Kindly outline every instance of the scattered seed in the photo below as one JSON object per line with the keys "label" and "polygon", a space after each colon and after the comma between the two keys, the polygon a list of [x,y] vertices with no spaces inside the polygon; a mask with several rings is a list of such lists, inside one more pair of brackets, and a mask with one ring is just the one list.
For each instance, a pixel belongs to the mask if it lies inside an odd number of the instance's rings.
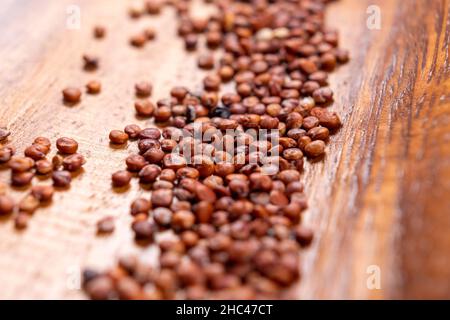
{"label": "scattered seed", "polygon": [[32,158],[28,157],[12,156],[14,157],[11,157],[8,163],[9,168],[15,172],[19,173],[27,171],[34,167],[35,162]]}
{"label": "scattered seed", "polygon": [[77,88],[70,87],[63,90],[63,97],[65,102],[74,103],[76,103],[80,102],[81,98],[81,90]]}
{"label": "scattered seed", "polygon": [[74,139],[65,137],[63,137],[58,139],[57,138],[56,144],[58,151],[63,154],[73,154],[77,152],[78,148],[78,144]]}
{"label": "scattered seed", "polygon": [[46,153],[48,153],[49,152],[51,147],[51,143],[49,139],[45,137],[36,137],[33,143],[35,146],[36,144],[46,148]]}
{"label": "scattered seed", "polygon": [[124,132],[128,135],[130,139],[136,139],[139,135],[141,131],[141,129],[138,125],[134,124],[129,124],[131,125],[127,125],[124,129]]}
{"label": "scattered seed", "polygon": [[140,48],[144,46],[147,40],[147,38],[145,34],[141,33],[142,34],[137,34],[131,37],[130,39],[130,43],[132,46]]}
{"label": "scattered seed", "polygon": [[69,187],[72,179],[70,172],[66,171],[54,171],[52,174],[53,185],[56,187],[64,188]]}
{"label": "scattered seed", "polygon": [[154,207],[170,207],[173,197],[173,191],[169,189],[160,189],[152,192],[151,198],[151,202]]}
{"label": "scattered seed", "polygon": [[121,187],[128,186],[130,183],[132,176],[130,172],[126,170],[121,170],[112,174],[112,183],[114,187]]}
{"label": "scattered seed", "polygon": [[97,80],[90,80],[86,85],[87,92],[90,94],[96,94],[100,93],[101,89],[101,83]]}
{"label": "scattered seed", "polygon": [[46,155],[46,147],[38,144],[34,144],[26,148],[24,152],[25,156],[30,158],[36,161],[39,160],[44,159]]}
{"label": "scattered seed", "polygon": [[127,142],[128,140],[128,134],[120,130],[112,130],[109,135],[110,142],[114,144],[123,144]]}
{"label": "scattered seed", "polygon": [[6,140],[10,134],[10,132],[3,128],[0,128],[0,142],[2,142]]}
{"label": "scattered seed", "polygon": [[93,33],[95,38],[100,39],[104,38],[106,34],[106,28],[103,26],[98,25],[94,27]]}
{"label": "scattered seed", "polygon": [[15,149],[11,146],[0,146],[0,164],[8,162],[14,154],[15,153]]}
{"label": "scattered seed", "polygon": [[104,234],[111,233],[114,231],[115,227],[115,222],[113,217],[109,217],[109,216],[103,218],[97,222],[97,233],[100,234]]}
{"label": "scattered seed", "polygon": [[145,240],[149,241],[153,240],[153,238],[155,230],[153,225],[148,221],[139,221],[134,223],[133,222],[132,228],[135,233],[135,238],[138,240]]}
{"label": "scattered seed", "polygon": [[52,165],[54,170],[60,169],[62,167],[64,158],[60,155],[55,155],[52,159]]}
{"label": "scattered seed", "polygon": [[150,164],[145,166],[139,171],[138,175],[141,183],[149,183],[154,182],[161,172],[161,168],[159,166],[152,164]]}
{"label": "scattered seed", "polygon": [[325,143],[321,140],[316,140],[307,144],[304,149],[305,152],[308,157],[312,157],[312,158],[321,156],[322,155],[325,153]]}
{"label": "scattered seed", "polygon": [[185,42],[185,46],[186,50],[190,51],[194,51],[197,47],[198,40],[198,36],[194,34],[189,34],[184,37]]}
{"label": "scattered seed", "polygon": [[153,87],[151,83],[144,81],[140,81],[142,82],[138,82],[135,86],[136,95],[140,97],[147,97],[151,95]]}
{"label": "scattered seed", "polygon": [[41,202],[46,202],[51,200],[53,196],[54,192],[54,188],[52,186],[48,185],[40,185],[36,186],[33,186],[31,190],[31,194],[32,194],[34,198]]}
{"label": "scattered seed", "polygon": [[26,228],[27,228],[30,217],[27,213],[21,212],[19,212],[15,218],[14,222],[15,224],[15,228],[18,230],[22,230]]}
{"label": "scattered seed", "polygon": [[151,102],[147,100],[143,100],[135,102],[135,107],[136,113],[140,116],[145,117],[149,117],[153,115],[155,108],[154,104]]}
{"label": "scattered seed", "polygon": [[26,186],[30,184],[34,176],[34,173],[32,172],[12,172],[11,179],[11,184],[18,187]]}
{"label": "scattered seed", "polygon": [[146,214],[146,216],[151,208],[151,204],[149,200],[143,198],[139,198],[135,200],[134,200],[132,204],[131,205],[131,214],[135,216],[139,214]]}
{"label": "scattered seed", "polygon": [[134,154],[132,154],[126,158],[126,163],[128,170],[133,171],[140,171],[147,163],[145,159],[145,158],[140,155]]}
{"label": "scattered seed", "polygon": [[79,170],[86,162],[85,158],[80,154],[76,153],[65,157],[62,164],[65,170],[73,172]]}
{"label": "scattered seed", "polygon": [[214,57],[210,54],[203,54],[199,56],[198,60],[198,64],[199,68],[203,69],[207,69],[209,70],[213,68],[214,68]]}
{"label": "scattered seed", "polygon": [[19,211],[29,213],[27,214],[32,214],[38,208],[40,203],[38,199],[32,194],[30,194],[26,196],[19,202]]}
{"label": "scattered seed", "polygon": [[12,213],[15,207],[15,205],[14,200],[10,197],[6,195],[0,195],[0,216],[8,215]]}
{"label": "scattered seed", "polygon": [[98,69],[99,63],[99,58],[93,55],[88,54],[84,54],[86,55],[83,55],[84,67],[84,69],[88,71],[92,71]]}

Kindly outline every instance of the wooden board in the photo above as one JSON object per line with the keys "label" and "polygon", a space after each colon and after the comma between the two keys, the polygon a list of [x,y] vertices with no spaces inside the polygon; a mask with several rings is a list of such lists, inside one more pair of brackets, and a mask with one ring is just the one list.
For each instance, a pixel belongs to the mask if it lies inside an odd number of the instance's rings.
{"label": "wooden board", "polygon": [[[351,51],[351,61],[333,74],[331,84],[336,93],[334,108],[343,118],[344,128],[330,140],[324,162],[306,164],[304,178],[310,206],[305,215],[305,222],[316,230],[316,241],[303,255],[303,279],[295,289],[297,298],[450,298],[450,60],[449,55],[450,27],[449,0],[343,0],[330,5],[327,15],[329,25],[339,28],[342,46]],[[17,1],[3,0],[0,14],[0,126],[8,126],[12,132],[11,141],[21,150],[40,134],[54,140],[61,136],[72,136],[80,142],[80,150],[88,159],[85,169],[74,181],[70,190],[56,194],[53,204],[35,213],[26,232],[15,231],[11,220],[0,219],[0,298],[76,299],[85,297],[75,286],[78,271],[86,265],[103,268],[113,264],[115,258],[123,253],[143,250],[147,259],[154,259],[154,250],[134,246],[130,229],[129,202],[143,192],[136,183],[125,193],[111,194],[110,174],[123,166],[123,158],[134,149],[110,149],[107,132],[133,122],[144,124],[144,120],[136,120],[133,108],[134,83],[138,80],[151,80],[155,86],[154,98],[165,97],[172,85],[181,83],[192,88],[198,87],[202,73],[196,69],[195,55],[184,52],[183,43],[176,37],[174,12],[168,9],[160,16],[133,21],[126,16],[127,2],[104,0]],[[105,90],[98,96],[86,96],[76,107],[65,107],[61,101],[61,89],[68,85],[81,86],[95,77],[102,81]],[[129,36],[148,25],[159,30],[158,39],[140,51],[127,46]],[[118,217],[117,228],[113,236],[101,237],[95,236],[95,222],[105,214]],[[95,73],[82,72],[81,55],[87,52],[101,55],[101,69]],[[74,3],[81,7],[81,28],[77,30],[66,29],[67,6]],[[381,30],[372,30],[367,27],[367,9],[373,3],[381,9]],[[108,37],[101,41],[92,41],[92,26],[98,23],[107,25]],[[378,267],[381,275],[381,289],[370,289],[366,284]],[[9,181],[9,172],[1,169],[0,181]],[[26,191],[16,189],[11,191],[18,200]]]}

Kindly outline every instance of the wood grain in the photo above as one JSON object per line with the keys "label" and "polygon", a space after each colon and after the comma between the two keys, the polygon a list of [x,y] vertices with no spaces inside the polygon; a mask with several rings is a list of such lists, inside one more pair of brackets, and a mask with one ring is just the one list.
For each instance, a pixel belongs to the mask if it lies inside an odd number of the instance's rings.
{"label": "wood grain", "polygon": [[[317,237],[312,247],[303,253],[303,278],[294,291],[297,298],[355,299],[402,298],[450,298],[450,60],[449,56],[450,24],[449,0],[392,0],[342,0],[330,5],[327,15],[329,25],[339,29],[342,46],[351,51],[351,61],[333,74],[331,84],[336,93],[333,109],[341,115],[345,126],[330,140],[325,161],[317,163],[307,163],[304,177],[310,206],[305,215],[305,222],[316,230]],[[103,268],[113,264],[115,258],[125,252],[144,251],[144,259],[154,260],[155,250],[135,247],[129,227],[128,203],[143,192],[135,182],[127,192],[111,194],[110,174],[123,166],[123,158],[134,149],[110,149],[107,137],[109,131],[133,122],[144,124],[144,120],[136,120],[132,106],[135,80],[150,79],[155,85],[155,98],[164,97],[172,85],[179,83],[195,88],[199,86],[202,73],[196,69],[195,55],[184,52],[182,43],[176,36],[174,14],[169,8],[159,16],[131,22],[126,15],[127,2],[100,0],[20,1],[4,0],[0,9],[0,24],[5,31],[0,34],[0,126],[7,126],[12,132],[11,141],[21,150],[39,134],[55,140],[62,135],[75,137],[80,143],[80,150],[88,159],[85,169],[74,181],[70,190],[56,194],[53,204],[35,213],[26,232],[15,232],[11,220],[0,220],[0,298],[76,299],[85,297],[82,292],[71,287],[71,281],[78,270],[86,265]],[[81,86],[95,77],[102,81],[105,90],[98,96],[86,96],[78,106],[67,107],[62,104],[60,90],[67,85]],[[148,24],[159,30],[158,39],[140,51],[127,46],[129,36]],[[95,222],[104,215],[115,215],[118,219],[116,233],[108,237],[95,236]],[[66,7],[73,3],[80,5],[82,21],[80,30],[66,29]],[[81,55],[87,51],[101,56],[101,69],[95,73],[82,72]],[[382,22],[380,30],[369,30],[366,25],[368,5],[380,6]],[[381,290],[367,289],[367,268],[372,265],[380,266],[381,274]],[[92,26],[98,22],[108,27],[108,36],[102,41],[92,41]],[[0,169],[0,181],[9,181],[8,171]],[[19,200],[26,191],[14,189],[10,192]]]}

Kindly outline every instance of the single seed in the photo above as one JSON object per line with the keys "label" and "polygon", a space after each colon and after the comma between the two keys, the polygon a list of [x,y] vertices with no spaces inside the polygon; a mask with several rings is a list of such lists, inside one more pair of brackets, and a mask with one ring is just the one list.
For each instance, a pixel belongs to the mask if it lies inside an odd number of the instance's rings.
{"label": "single seed", "polygon": [[113,217],[108,216],[103,218],[97,222],[97,233],[100,234],[106,234],[111,233],[114,231],[115,227],[115,222]]}
{"label": "single seed", "polygon": [[153,210],[152,215],[156,223],[160,226],[165,227],[169,227],[171,223],[172,219],[172,211],[167,208],[161,207],[160,207]]}
{"label": "single seed", "polygon": [[191,51],[195,50],[197,47],[198,39],[197,35],[193,34],[189,34],[184,37],[185,45],[186,50]]}
{"label": "single seed", "polygon": [[52,165],[54,170],[57,170],[61,168],[63,163],[64,158],[60,155],[56,154],[52,159]]}
{"label": "single seed", "polygon": [[198,60],[198,64],[199,68],[204,69],[213,69],[214,67],[214,57],[210,54],[203,54],[199,56]]}
{"label": "single seed", "polygon": [[121,187],[128,186],[131,180],[132,176],[130,172],[126,170],[121,170],[112,174],[112,183],[114,187]]}
{"label": "single seed", "polygon": [[161,133],[159,129],[157,128],[146,128],[142,130],[141,129],[139,136],[140,139],[150,139],[157,140],[161,137]]}
{"label": "single seed", "polygon": [[306,144],[307,145],[313,140],[308,136],[301,136],[297,142],[299,148],[303,151],[305,151]]}
{"label": "single seed", "polygon": [[29,170],[33,167],[35,163],[33,159],[29,157],[26,157],[14,156],[12,157],[11,157],[8,163],[9,168],[13,171],[16,172],[24,172]]}
{"label": "single seed", "polygon": [[159,14],[161,10],[163,2],[159,0],[147,0],[145,3],[145,8],[147,12],[148,13],[152,15]]}
{"label": "single seed", "polygon": [[232,67],[228,66],[222,66],[219,70],[218,72],[220,77],[223,82],[227,82],[231,80],[232,79],[234,75],[234,71]]}
{"label": "single seed", "polygon": [[46,202],[51,200],[53,196],[54,192],[54,190],[53,186],[47,185],[36,185],[38,186],[33,186],[31,190],[31,193],[38,201],[42,202]]}
{"label": "single seed", "polygon": [[106,34],[106,28],[103,26],[98,25],[94,27],[93,33],[95,38],[100,39],[104,38]]}
{"label": "single seed", "polygon": [[172,202],[173,196],[173,191],[169,189],[160,189],[152,192],[151,198],[151,202],[154,207],[169,207]]}
{"label": "single seed", "polygon": [[292,160],[298,160],[303,158],[303,154],[301,150],[297,148],[288,148],[283,151],[283,157],[287,160],[291,161]]}
{"label": "single seed", "polygon": [[78,145],[77,141],[71,138],[63,137],[58,139],[57,138],[56,144],[58,151],[63,154],[72,154],[76,153],[78,149]]}
{"label": "single seed", "polygon": [[135,86],[135,91],[137,96],[142,97],[147,97],[151,95],[153,86],[152,85],[151,83],[144,81],[140,81],[142,82],[138,82]]}
{"label": "single seed", "polygon": [[301,225],[300,225],[295,229],[294,234],[296,239],[301,246],[304,247],[309,246],[313,239],[313,234],[312,230]]}
{"label": "single seed", "polygon": [[64,188],[69,187],[72,179],[70,172],[66,171],[54,171],[52,174],[53,185],[56,187]]}
{"label": "single seed", "polygon": [[309,130],[313,128],[318,126],[319,124],[319,119],[313,116],[308,116],[303,119],[302,127],[306,130]]}
{"label": "single seed", "polygon": [[145,166],[140,170],[138,175],[141,183],[151,183],[155,181],[161,172],[161,168],[159,166],[152,164],[150,164]]}
{"label": "single seed", "polygon": [[150,148],[143,154],[144,158],[150,163],[155,164],[157,164],[161,162],[165,155],[164,151],[158,148]]}
{"label": "single seed", "polygon": [[143,13],[143,9],[139,7],[133,6],[128,9],[128,13],[129,15],[132,19],[136,19],[140,17]]}
{"label": "single seed", "polygon": [[140,171],[146,164],[147,166],[147,160],[146,162],[145,158],[140,155],[136,154],[132,154],[126,158],[126,163],[128,170],[133,171]]}
{"label": "single seed", "polygon": [[99,65],[99,58],[93,55],[88,54],[84,54],[86,55],[83,55],[84,67],[84,69],[88,71],[92,71],[97,69]]}
{"label": "single seed", "polygon": [[183,232],[182,232],[180,236],[181,241],[185,244],[186,247],[190,248],[196,246],[199,240],[199,237],[197,233],[193,231],[188,230]]}
{"label": "single seed", "polygon": [[0,128],[0,142],[2,142],[6,140],[10,134],[10,131],[7,130],[3,128]]}
{"label": "single seed", "polygon": [[80,89],[73,87],[68,87],[63,90],[63,98],[65,102],[70,103],[77,103],[81,100],[81,96],[82,94]]}
{"label": "single seed", "polygon": [[218,47],[222,41],[222,37],[220,32],[215,31],[211,31],[206,34],[206,38],[207,46],[210,48],[214,49]]}
{"label": "single seed", "polygon": [[194,225],[195,221],[195,217],[193,213],[189,211],[185,210],[181,210],[174,213],[172,219],[172,227],[176,230],[185,230],[189,229]]}
{"label": "single seed", "polygon": [[175,98],[179,101],[181,101],[185,98],[188,93],[188,90],[184,87],[173,87],[170,92],[171,96]]}
{"label": "single seed", "polygon": [[135,233],[135,236],[136,240],[140,240],[149,241],[153,240],[154,235],[155,231],[154,227],[152,223],[148,221],[138,221],[134,223],[133,222],[132,228]]}
{"label": "single seed", "polygon": [[107,276],[96,276],[95,278],[89,281],[86,285],[86,291],[90,298],[94,300],[104,300],[111,299],[115,295],[115,291],[113,281],[111,277]]}
{"label": "single seed", "polygon": [[27,228],[30,217],[27,213],[21,212],[19,212],[15,218],[14,222],[16,230],[22,230],[26,228]]}
{"label": "single seed", "polygon": [[101,89],[101,83],[97,80],[90,80],[86,85],[87,92],[90,94],[96,94],[100,93]]}
{"label": "single seed", "polygon": [[155,139],[145,138],[144,139],[140,139],[138,143],[138,147],[141,154],[143,154],[148,150],[154,148],[158,149],[161,148],[161,145],[159,141]]}
{"label": "single seed", "polygon": [[20,187],[25,186],[30,184],[34,176],[34,173],[32,172],[12,172],[11,179],[11,184],[14,186]]}
{"label": "single seed", "polygon": [[19,202],[19,206],[18,207],[20,212],[25,212],[31,214],[39,207],[40,201],[32,194],[30,194],[26,196]]}
{"label": "single seed", "polygon": [[139,33],[141,34],[137,34],[131,37],[130,40],[129,39],[131,45],[135,47],[140,48],[144,46],[147,40],[147,38],[145,34],[143,33]]}
{"label": "single seed", "polygon": [[220,86],[221,80],[219,76],[214,74],[210,74],[204,78],[203,83],[205,90],[210,91],[218,91]]}
{"label": "single seed", "polygon": [[311,129],[310,129],[307,134],[313,140],[320,140],[324,141],[328,140],[330,133],[328,128],[324,127],[315,127]]}
{"label": "single seed", "polygon": [[0,164],[8,162],[14,154],[15,153],[15,149],[11,146],[0,146]]}
{"label": "single seed", "polygon": [[10,197],[6,195],[0,195],[0,216],[7,215],[11,214],[13,211],[15,207],[15,205],[14,200]]}
{"label": "single seed", "polygon": [[119,279],[116,284],[116,289],[120,300],[136,300],[142,297],[142,292],[140,284],[134,279],[130,277],[126,276]]}
{"label": "single seed", "polygon": [[156,35],[156,33],[155,29],[154,29],[150,27],[149,27],[145,29],[144,32],[145,35],[148,40],[152,40],[155,39]]}
{"label": "single seed", "polygon": [[62,164],[65,170],[73,172],[79,170],[86,162],[85,158],[80,154],[76,153],[65,157]]}
{"label": "single seed", "polygon": [[114,144],[125,144],[128,140],[128,134],[120,130],[112,130],[109,135],[110,142]]}
{"label": "single seed", "polygon": [[134,124],[129,124],[131,125],[127,125],[124,129],[124,132],[128,135],[130,139],[136,139],[139,135],[141,131],[141,129],[138,125]]}
{"label": "single seed", "polygon": [[316,104],[322,104],[330,102],[333,100],[333,92],[330,88],[326,87],[322,87],[318,89],[317,89],[313,92],[312,96]]}
{"label": "single seed", "polygon": [[144,213],[144,214],[148,214],[148,213],[151,208],[151,204],[149,200],[142,198],[137,198],[139,199],[134,200],[132,204],[131,205],[131,214],[134,216]]}
{"label": "single seed", "polygon": [[154,115],[155,121],[160,122],[165,122],[169,120],[172,115],[170,107],[165,106],[161,106],[155,110]]}
{"label": "single seed", "polygon": [[155,107],[153,103],[147,100],[143,100],[135,102],[135,107],[136,113],[140,116],[144,117],[148,117],[152,116],[155,110]]}
{"label": "single seed", "polygon": [[49,151],[51,147],[51,143],[49,139],[45,137],[38,137],[34,140],[33,144],[37,144],[46,147],[47,150]]}
{"label": "single seed", "polygon": [[6,183],[4,182],[0,182],[0,196],[3,195],[5,195],[8,188]]}
{"label": "single seed", "polygon": [[325,153],[325,143],[321,140],[316,140],[311,142],[305,146],[304,150],[307,156],[312,158],[321,156],[322,155]]}
{"label": "single seed", "polygon": [[25,156],[31,158],[36,161],[39,160],[44,159],[46,155],[46,147],[38,144],[34,144],[26,148],[24,152]]}

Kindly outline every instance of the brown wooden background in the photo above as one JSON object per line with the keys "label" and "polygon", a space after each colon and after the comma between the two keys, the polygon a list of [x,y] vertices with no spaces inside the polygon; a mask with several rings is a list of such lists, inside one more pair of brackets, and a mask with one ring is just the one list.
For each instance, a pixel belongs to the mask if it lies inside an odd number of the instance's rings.
{"label": "brown wooden background", "polygon": [[[340,30],[342,46],[351,51],[351,61],[333,74],[331,83],[336,92],[335,108],[344,120],[344,128],[331,139],[324,162],[308,164],[304,175],[310,207],[306,214],[306,223],[316,230],[317,240],[303,255],[303,279],[295,290],[297,298],[450,298],[450,9],[448,0],[342,0],[329,6],[328,24]],[[141,192],[136,182],[127,193],[111,194],[110,173],[124,166],[122,160],[130,150],[109,148],[107,135],[109,131],[136,121],[132,104],[135,80],[150,79],[155,85],[155,97],[165,97],[172,85],[179,83],[192,87],[198,86],[201,72],[196,69],[195,55],[184,53],[182,42],[175,36],[174,13],[169,9],[159,16],[132,21],[125,15],[129,1],[98,0],[22,1],[2,0],[0,17],[0,126],[8,126],[12,132],[12,141],[21,151],[39,134],[55,140],[61,136],[72,136],[80,142],[80,151],[89,158],[84,172],[74,181],[70,191],[57,193],[52,205],[36,212],[25,232],[14,231],[12,220],[0,220],[0,298],[84,298],[82,292],[70,287],[75,274],[84,265],[107,267],[122,253],[141,250],[134,246],[129,226],[128,204]],[[94,78],[102,79],[104,90],[99,96],[86,96],[77,107],[62,106],[60,90],[67,85],[82,85]],[[157,28],[159,38],[140,51],[127,46],[129,36],[147,25]],[[118,216],[117,230],[111,237],[95,236],[95,222],[104,215]],[[66,6],[73,3],[81,6],[81,30],[66,29]],[[81,55],[87,52],[101,55],[101,69],[94,74],[82,72]],[[366,8],[372,4],[381,6],[381,30],[368,30]],[[381,290],[369,290],[366,285],[370,265],[380,266],[381,274]],[[98,22],[108,27],[107,39],[92,41],[92,26]],[[0,169],[0,181],[9,181],[9,172]],[[25,191],[14,189],[12,193],[18,200]],[[155,251],[146,249],[146,259],[153,259]]]}

